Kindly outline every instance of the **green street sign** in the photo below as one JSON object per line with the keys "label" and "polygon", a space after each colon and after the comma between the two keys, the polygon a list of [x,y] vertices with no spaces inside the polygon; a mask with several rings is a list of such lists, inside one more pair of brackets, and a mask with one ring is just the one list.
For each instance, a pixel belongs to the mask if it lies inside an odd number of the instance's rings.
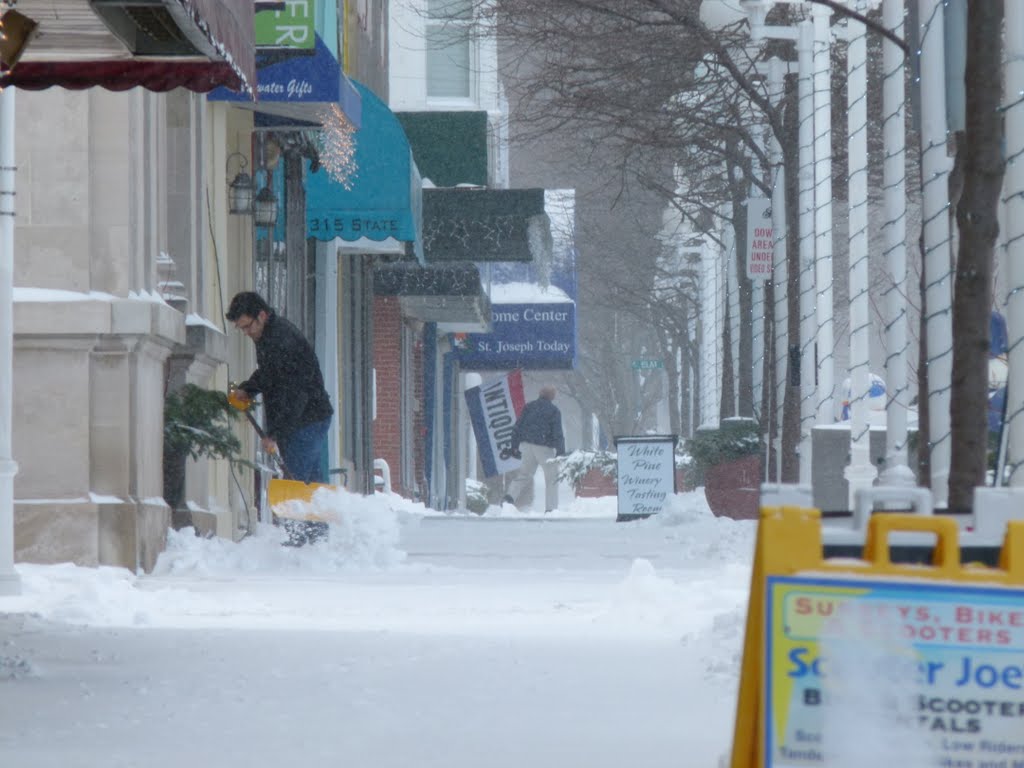
{"label": "green street sign", "polygon": [[638,370],[648,370],[663,369],[664,365],[663,360],[659,359],[637,359],[632,361],[632,368]]}
{"label": "green street sign", "polygon": [[311,49],[315,48],[314,11],[314,0],[290,0],[286,5],[286,11],[262,11],[255,14],[255,42],[257,47],[268,48]]}

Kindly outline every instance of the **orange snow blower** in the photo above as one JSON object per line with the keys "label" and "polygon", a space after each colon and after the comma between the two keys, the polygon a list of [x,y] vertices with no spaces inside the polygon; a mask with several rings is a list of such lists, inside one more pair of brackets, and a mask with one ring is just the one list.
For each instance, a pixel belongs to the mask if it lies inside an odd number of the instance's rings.
{"label": "orange snow blower", "polygon": [[[282,477],[272,477],[267,484],[267,504],[275,517],[312,522],[337,522],[334,518],[318,514],[309,505],[315,492],[321,488],[335,489],[335,486],[324,483],[306,483],[293,477],[279,453],[275,451],[270,454],[277,464]],[[228,396],[228,401],[230,405],[244,414],[262,441],[268,437],[250,409],[253,400],[243,391],[231,386]],[[299,504],[289,502],[305,502]]]}

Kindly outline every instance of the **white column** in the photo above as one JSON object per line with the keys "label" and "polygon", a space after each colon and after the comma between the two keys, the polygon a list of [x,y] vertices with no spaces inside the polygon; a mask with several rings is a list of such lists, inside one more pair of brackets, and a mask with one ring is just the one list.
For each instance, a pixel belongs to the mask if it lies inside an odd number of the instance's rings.
{"label": "white column", "polygon": [[[751,280],[752,285],[751,320],[753,328],[752,333],[752,352],[753,368],[752,377],[753,403],[754,413],[758,412],[762,392],[765,357],[765,300],[764,281],[760,279]],[[742,416],[753,416],[753,413],[737,413]]]}
{"label": "white column", "polygon": [[800,402],[799,479],[800,484],[809,484],[811,480],[812,459],[811,432],[815,418],[815,349],[817,325],[815,312],[814,231],[815,220],[814,201],[814,187],[813,56],[814,28],[812,22],[806,20],[798,23],[799,110],[799,229],[800,291],[799,301],[801,362],[800,367]]}
{"label": "white column", "polygon": [[1005,90],[1008,104],[1005,112],[1006,126],[1006,155],[1009,160],[1004,181],[1006,258],[1005,262],[1007,295],[1005,301],[1009,348],[1008,359],[1009,366],[1006,407],[1006,422],[1003,429],[1008,433],[1007,460],[1009,471],[1008,486],[1024,486],[1024,3],[1010,2],[1005,5]]}
{"label": "white column", "polygon": [[721,327],[719,321],[719,312],[721,308],[719,297],[719,263],[717,245],[705,241],[701,250],[701,306],[700,311],[702,319],[701,360],[701,409],[699,426],[718,426],[721,380],[721,372],[719,364],[719,352],[721,341]]}
{"label": "white column", "polygon": [[816,423],[831,424],[835,421],[834,400],[834,354],[832,204],[831,105],[830,26],[831,8],[815,3],[812,7],[812,17],[814,29],[814,133],[815,277],[816,287],[815,302],[818,378],[816,408]]}
{"label": "white column", "polygon": [[733,373],[733,390],[731,394],[731,412],[738,416],[739,358],[738,354],[740,327],[740,311],[738,275],[736,255],[736,240],[733,222],[736,218],[731,205],[723,206],[722,226],[723,241],[724,277],[727,295],[724,299],[728,302],[729,316],[730,347],[722,352],[730,360]]}
{"label": "white column", "polygon": [[928,394],[930,445],[920,447],[930,452],[931,488],[936,509],[945,507],[948,501],[948,481],[951,457],[950,412],[950,393],[952,369],[952,282],[948,186],[948,177],[952,162],[947,154],[947,132],[945,108],[944,49],[944,28],[942,0],[918,0],[919,13],[921,120],[924,262],[926,317],[925,328],[928,350]]}
{"label": "white column", "polygon": [[0,595],[20,594],[20,578],[14,568],[14,534],[13,487],[17,466],[12,454],[13,384],[13,275],[15,202],[15,89],[10,87],[0,90]]}
{"label": "white column", "polygon": [[[335,413],[328,434],[328,445],[329,467],[334,468],[341,466],[339,427],[341,420],[338,348],[338,310],[339,306],[338,283],[338,262],[340,257],[334,243],[316,242],[316,253],[316,351],[321,364],[325,387],[335,408]],[[331,477],[332,482],[339,479]]]}
{"label": "white column", "polygon": [[[883,138],[884,152],[883,179],[885,216],[882,228],[889,285],[885,293],[886,333],[885,381],[887,390],[886,419],[886,461],[881,477],[883,485],[911,486],[916,484],[915,473],[908,467],[907,444],[908,381],[909,361],[907,304],[906,215],[905,90],[905,57],[903,51],[889,40],[883,40]],[[904,37],[904,0],[883,0],[883,25],[900,38]]]}
{"label": "white column", "polygon": [[[773,278],[774,292],[774,334],[776,379],[775,384],[777,398],[775,416],[778,433],[775,445],[777,461],[775,482],[781,482],[782,419],[787,385],[788,349],[788,279],[785,189],[785,173],[781,145],[774,133],[770,137],[769,156],[772,167]],[[769,61],[768,79],[769,97],[773,106],[780,107],[784,94],[784,63],[777,57],[772,57]]]}
{"label": "white column", "polygon": [[870,458],[870,439],[867,406],[870,384],[870,319],[868,251],[867,116],[866,27],[851,18],[848,22],[849,42],[847,56],[848,132],[849,263],[850,369],[850,417],[851,461],[843,472],[848,484],[848,510],[854,510],[858,490],[871,488],[877,474]]}
{"label": "white column", "polygon": [[721,385],[725,365],[726,355],[731,355],[731,350],[724,346],[726,311],[726,306],[729,299],[728,266],[727,262],[728,254],[725,244],[721,240],[713,246],[716,273],[715,278],[715,294],[713,307],[715,315],[715,349],[716,359],[715,378],[712,384],[714,393],[713,408],[711,416],[714,424],[719,426],[722,404],[722,399],[724,395]]}

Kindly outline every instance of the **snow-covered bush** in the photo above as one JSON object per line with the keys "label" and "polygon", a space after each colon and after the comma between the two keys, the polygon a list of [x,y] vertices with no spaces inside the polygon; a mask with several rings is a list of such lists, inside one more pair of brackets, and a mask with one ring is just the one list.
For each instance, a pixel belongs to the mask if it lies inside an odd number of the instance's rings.
{"label": "snow-covered bush", "polygon": [[560,459],[560,468],[558,478],[571,484],[574,488],[578,488],[587,472],[593,469],[612,479],[617,479],[617,454],[609,451],[576,450]]}

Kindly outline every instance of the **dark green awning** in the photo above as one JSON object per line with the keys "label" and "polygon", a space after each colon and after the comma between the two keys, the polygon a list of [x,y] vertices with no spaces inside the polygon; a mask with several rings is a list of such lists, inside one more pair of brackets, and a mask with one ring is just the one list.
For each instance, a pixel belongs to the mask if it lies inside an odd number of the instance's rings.
{"label": "dark green awning", "polygon": [[396,116],[404,129],[421,175],[424,179],[428,179],[437,187],[454,187],[460,184],[487,186],[488,180],[487,113],[482,111],[459,111],[453,112],[430,111],[426,112],[397,112]]}
{"label": "dark green awning", "polygon": [[374,268],[374,294],[382,296],[399,296],[404,315],[428,322],[440,322],[449,332],[485,332],[490,330],[490,301],[482,287],[479,270],[471,263],[424,267],[414,263],[401,262]]}
{"label": "dark green awning", "polygon": [[550,222],[544,211],[544,189],[508,189],[449,188],[423,190],[423,236],[424,256],[427,263],[458,261],[484,262],[489,261],[533,261],[535,249],[550,247]]}

